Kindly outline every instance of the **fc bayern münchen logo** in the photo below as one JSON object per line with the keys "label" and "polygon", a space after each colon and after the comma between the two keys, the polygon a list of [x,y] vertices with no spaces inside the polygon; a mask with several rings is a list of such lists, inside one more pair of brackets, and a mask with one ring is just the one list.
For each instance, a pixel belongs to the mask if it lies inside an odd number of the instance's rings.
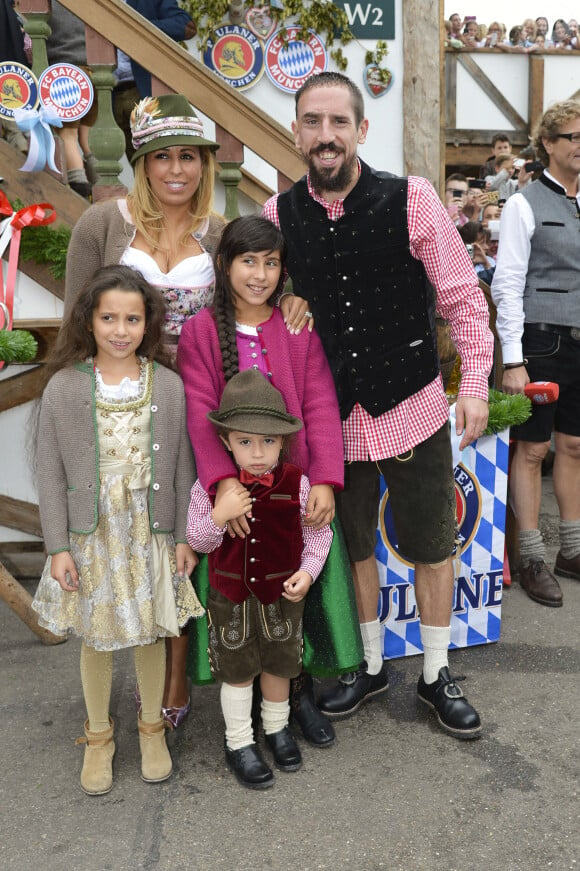
{"label": "fc bayern m\u00fcnchen logo", "polygon": [[92,84],[86,73],[76,65],[60,63],[50,66],[42,74],[39,80],[40,99],[44,105],[53,109],[63,121],[70,121],[79,119],[88,113],[92,105],[94,93]]}
{"label": "fc bayern m\u00fcnchen logo", "polygon": [[[482,498],[479,483],[474,473],[461,463],[457,463],[454,470],[457,521],[459,530],[458,536],[463,554],[471,544],[479,526],[482,510]],[[379,510],[380,535],[385,547],[401,562],[411,568],[414,564],[409,562],[399,553],[398,545],[389,498],[389,492],[387,488],[381,499]]]}
{"label": "fc bayern m\u00fcnchen logo", "polygon": [[20,64],[12,62],[1,62],[0,67],[0,117],[12,118],[15,109],[35,109],[38,102],[38,81],[31,71],[26,67]]}
{"label": "fc bayern m\u00fcnchen logo", "polygon": [[215,42],[208,40],[207,47],[204,52],[203,59],[206,66],[215,72],[230,85],[239,90],[244,90],[254,85],[259,80],[263,73],[264,53],[262,44],[252,31],[242,25],[224,25],[215,29],[217,38]]}
{"label": "fc bayern m\u00fcnchen logo", "polygon": [[328,58],[326,49],[322,41],[314,31],[309,30],[310,35],[308,41],[304,42],[297,38],[302,30],[296,26],[287,26],[286,30],[288,42],[285,46],[280,36],[281,30],[272,35],[266,44],[265,55],[266,73],[275,86],[288,93],[295,93],[311,75],[318,74],[326,70]]}

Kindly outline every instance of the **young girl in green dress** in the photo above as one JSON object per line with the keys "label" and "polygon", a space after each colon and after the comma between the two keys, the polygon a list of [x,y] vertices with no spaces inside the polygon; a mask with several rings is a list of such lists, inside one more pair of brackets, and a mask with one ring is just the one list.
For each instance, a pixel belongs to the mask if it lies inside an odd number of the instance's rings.
{"label": "young girl in green dress", "polygon": [[[334,521],[334,488],[342,489],[344,466],[342,433],[334,383],[322,346],[316,332],[289,333],[280,309],[273,304],[283,282],[286,247],[282,234],[269,220],[252,215],[233,220],[224,230],[214,256],[216,277],[213,306],[198,313],[184,324],[180,336],[177,361],[186,392],[188,427],[196,458],[199,479],[205,490],[220,492],[238,473],[206,416],[219,406],[226,383],[238,372],[251,368],[260,372],[281,393],[289,413],[304,421],[304,427],[293,439],[288,460],[302,468],[311,481],[307,523],[316,528]],[[340,534],[336,534],[324,571],[307,596],[304,620],[304,673],[292,682],[291,701],[293,717],[309,744],[327,748],[335,742],[332,725],[316,708],[311,675],[328,676],[341,673],[344,664],[351,669],[362,649],[349,566]],[[195,683],[211,679],[207,662],[207,632],[203,636],[201,620],[190,637],[190,672]],[[246,535],[250,529],[244,517],[229,524],[230,534]]]}

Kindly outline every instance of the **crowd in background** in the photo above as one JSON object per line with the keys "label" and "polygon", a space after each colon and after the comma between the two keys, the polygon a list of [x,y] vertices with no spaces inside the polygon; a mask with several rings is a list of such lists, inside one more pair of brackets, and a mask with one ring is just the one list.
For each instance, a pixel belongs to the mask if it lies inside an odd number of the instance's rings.
{"label": "crowd in background", "polygon": [[536,158],[535,148],[531,144],[513,154],[510,137],[504,133],[495,133],[491,140],[491,154],[480,170],[478,179],[456,172],[446,178],[444,202],[448,212],[467,247],[479,278],[490,284],[495,270],[501,211],[506,201],[515,193],[524,188],[541,173],[543,166]]}
{"label": "crowd in background", "polygon": [[488,24],[478,22],[475,16],[466,16],[462,19],[459,13],[453,13],[445,23],[445,45],[450,48],[475,50],[485,48],[501,51],[526,53],[530,52],[562,50],[580,50],[580,40],[578,36],[578,22],[575,18],[568,21],[560,18],[556,19],[550,29],[548,18],[541,16],[535,19],[527,18],[521,23],[515,24],[508,29],[505,23],[494,21]]}

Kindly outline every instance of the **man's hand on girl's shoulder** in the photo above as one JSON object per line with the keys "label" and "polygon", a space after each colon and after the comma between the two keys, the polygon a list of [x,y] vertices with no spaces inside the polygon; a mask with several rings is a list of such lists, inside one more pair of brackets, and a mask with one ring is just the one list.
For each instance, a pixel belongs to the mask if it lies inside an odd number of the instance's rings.
{"label": "man's hand on girl's shoulder", "polygon": [[282,296],[279,303],[281,312],[288,330],[292,335],[299,334],[307,324],[309,332],[312,332],[314,325],[314,320],[307,301],[287,290]]}

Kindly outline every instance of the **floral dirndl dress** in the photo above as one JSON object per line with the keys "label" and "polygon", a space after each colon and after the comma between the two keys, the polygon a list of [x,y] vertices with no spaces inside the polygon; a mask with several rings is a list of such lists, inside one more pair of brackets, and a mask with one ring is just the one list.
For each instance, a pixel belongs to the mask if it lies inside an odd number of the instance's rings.
{"label": "floral dirndl dress", "polygon": [[51,556],[47,560],[32,606],[39,616],[39,623],[57,635],[75,634],[96,650],[110,650],[152,644],[160,637],[179,635],[179,630],[190,618],[203,616],[204,611],[188,578],[177,575],[174,538],[169,534],[151,535],[148,504],[151,470],[150,447],[150,413],[153,366],[142,360],[140,382],[124,379],[120,385],[105,385],[96,369],[96,415],[99,439],[99,470],[98,523],[94,532],[87,534],[69,533],[71,555],[79,573],[79,589],[73,592],[64,591],[51,575]]}

